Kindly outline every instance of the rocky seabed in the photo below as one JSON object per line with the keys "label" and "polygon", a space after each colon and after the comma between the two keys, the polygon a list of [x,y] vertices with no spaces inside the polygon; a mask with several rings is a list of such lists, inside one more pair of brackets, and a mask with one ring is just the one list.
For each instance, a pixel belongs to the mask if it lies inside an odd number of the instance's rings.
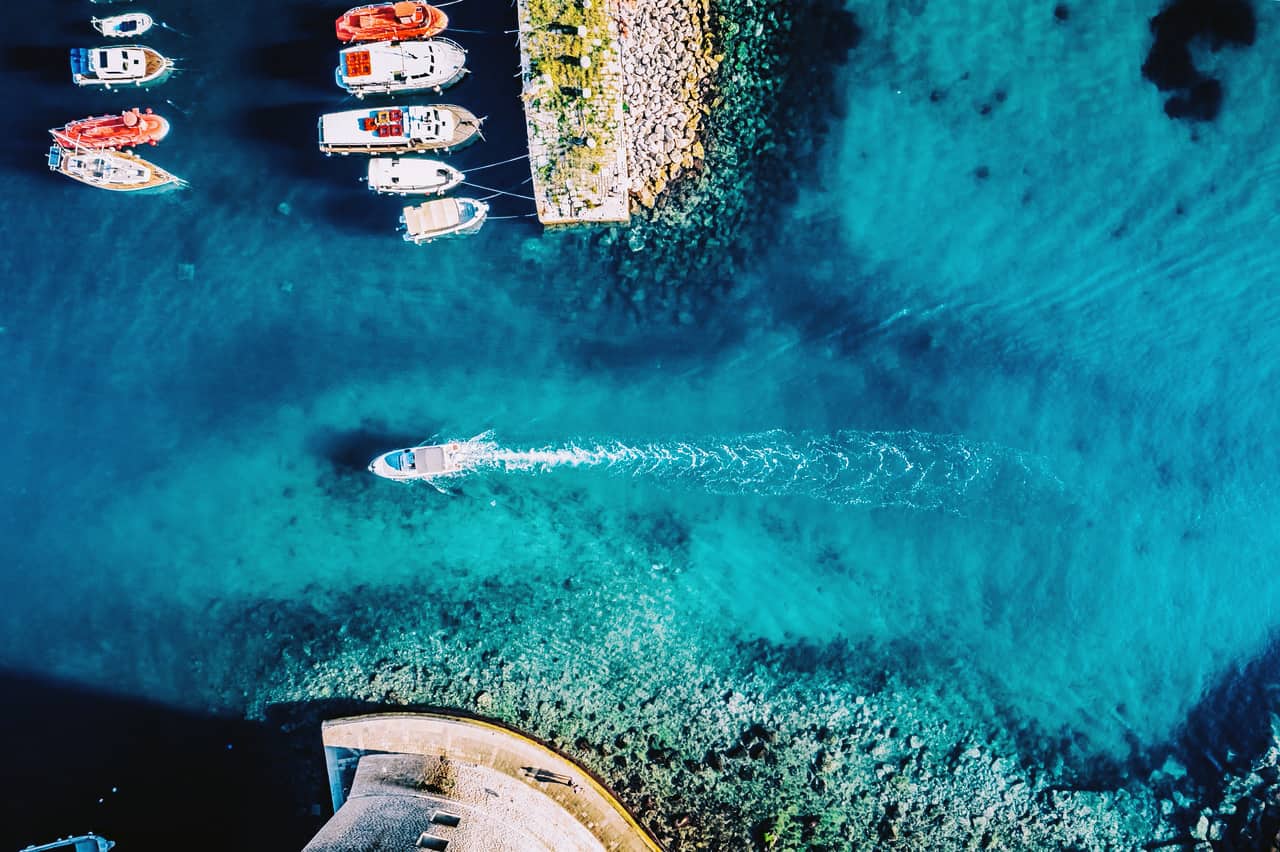
{"label": "rocky seabed", "polygon": [[[266,717],[274,704],[347,699],[394,707],[421,705],[458,707],[508,722],[548,742],[601,776],[669,849],[1051,849],[1128,850],[1180,835],[1149,786],[1109,790],[1072,789],[1053,771],[1025,767],[1001,726],[974,718],[973,703],[887,674],[873,683],[843,670],[788,671],[779,665],[776,646],[697,635],[677,619],[671,601],[637,587],[630,599],[622,576],[605,591],[570,584],[546,590],[511,587],[483,611],[436,595],[412,595],[430,603],[370,637],[341,640],[331,653],[286,653],[283,664],[249,692],[254,714]],[[386,617],[386,601],[370,603],[369,619]]]}

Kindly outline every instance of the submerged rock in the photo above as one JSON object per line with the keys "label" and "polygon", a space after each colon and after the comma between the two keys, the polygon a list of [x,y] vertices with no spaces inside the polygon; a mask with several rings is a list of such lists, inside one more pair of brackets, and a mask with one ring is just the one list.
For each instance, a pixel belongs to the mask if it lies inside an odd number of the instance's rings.
{"label": "submerged rock", "polygon": [[1175,93],[1166,101],[1165,112],[1172,118],[1213,121],[1219,112],[1223,98],[1221,82],[1201,73],[1193,60],[1192,48],[1203,43],[1216,52],[1224,46],[1251,46],[1256,38],[1256,19],[1251,5],[1245,0],[1176,0],[1151,20],[1153,43],[1142,66],[1142,74],[1161,91]]}

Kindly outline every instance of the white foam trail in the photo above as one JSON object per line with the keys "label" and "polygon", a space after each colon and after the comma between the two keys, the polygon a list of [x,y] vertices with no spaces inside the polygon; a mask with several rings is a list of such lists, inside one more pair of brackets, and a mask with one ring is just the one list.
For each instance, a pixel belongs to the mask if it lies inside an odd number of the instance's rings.
{"label": "white foam trail", "polygon": [[717,494],[800,495],[842,505],[896,506],[960,511],[973,500],[1004,500],[1027,496],[1027,489],[1060,492],[1063,485],[1039,458],[1014,450],[952,436],[911,431],[889,432],[842,431],[825,437],[772,431],[723,440],[681,441],[632,445],[619,442],[580,442],[529,448],[503,448],[488,433],[461,443],[460,457],[466,472],[491,471],[541,473],[560,468],[598,468],[615,475],[650,478],[662,482],[695,485]]}

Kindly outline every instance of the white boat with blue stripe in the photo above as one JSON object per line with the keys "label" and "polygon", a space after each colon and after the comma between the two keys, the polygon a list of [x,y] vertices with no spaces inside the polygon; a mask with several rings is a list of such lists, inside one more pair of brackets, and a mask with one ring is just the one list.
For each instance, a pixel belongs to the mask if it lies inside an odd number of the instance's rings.
{"label": "white boat with blue stripe", "polygon": [[370,472],[385,478],[400,481],[424,480],[428,481],[457,474],[466,469],[465,458],[463,454],[464,443],[452,442],[447,444],[433,445],[423,445],[391,451],[375,458],[367,467]]}
{"label": "white boat with blue stripe", "polygon": [[97,86],[107,89],[118,87],[144,87],[161,84],[171,74],[175,66],[174,62],[153,49],[142,45],[130,45],[113,47],[73,48],[70,52],[70,62],[74,84],[82,87]]}

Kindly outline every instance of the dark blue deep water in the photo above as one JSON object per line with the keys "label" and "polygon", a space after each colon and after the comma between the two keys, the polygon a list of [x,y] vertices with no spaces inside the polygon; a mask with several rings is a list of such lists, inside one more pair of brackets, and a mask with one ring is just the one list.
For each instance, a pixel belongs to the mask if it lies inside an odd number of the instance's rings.
{"label": "dark blue deep water", "polygon": [[[157,0],[148,9],[190,37],[162,31],[149,42],[181,58],[182,74],[143,95],[73,91],[64,49],[90,40],[86,2],[42,9],[49,26],[5,30],[2,54],[11,103],[0,151],[5,187],[0,248],[0,648],[12,724],[54,738],[77,700],[127,717],[136,701],[164,727],[192,725],[193,751],[214,755],[277,662],[279,638],[227,634],[238,612],[289,601],[315,609],[295,640],[336,632],[343,617],[325,606],[343,592],[433,583],[485,610],[487,582],[526,577],[600,589],[600,607],[645,607],[637,586],[676,601],[662,637],[637,636],[631,654],[660,653],[686,636],[873,648],[974,699],[974,713],[1071,741],[1070,760],[1118,765],[1177,740],[1205,697],[1268,647],[1280,619],[1276,352],[1280,350],[1280,103],[1273,60],[1280,52],[1280,4],[1259,3],[1255,45],[1195,54],[1224,86],[1215,121],[1172,120],[1141,70],[1158,2],[1074,3],[1064,20],[1047,3],[853,3],[864,38],[838,73],[834,102],[791,105],[832,119],[793,198],[761,197],[748,260],[694,321],[608,298],[615,262],[588,241],[545,235],[527,220],[494,221],[473,239],[413,248],[394,233],[399,204],[365,191],[359,161],[323,158],[313,145],[316,114],[350,106],[332,84],[334,4],[280,1],[262,26],[249,3]],[[107,197],[44,170],[48,126],[134,104],[165,112],[174,131],[149,157],[191,181],[189,191],[151,198]],[[477,72],[445,98],[487,115],[486,140],[458,156],[464,169],[523,152],[514,42],[500,34],[462,34]],[[432,435],[465,439],[489,430],[496,447],[533,463],[492,463],[460,483],[455,496],[372,481],[362,469],[372,453]],[[120,761],[101,756],[55,806],[26,787],[0,835],[16,844],[84,827]],[[507,4],[470,0],[451,10],[459,27],[500,31],[515,24]],[[76,825],[16,825],[29,807],[68,810]],[[517,186],[527,173],[520,162],[483,173],[485,185]],[[495,213],[522,214],[524,203],[504,198]],[[579,628],[589,634],[599,611],[584,607]]]}

